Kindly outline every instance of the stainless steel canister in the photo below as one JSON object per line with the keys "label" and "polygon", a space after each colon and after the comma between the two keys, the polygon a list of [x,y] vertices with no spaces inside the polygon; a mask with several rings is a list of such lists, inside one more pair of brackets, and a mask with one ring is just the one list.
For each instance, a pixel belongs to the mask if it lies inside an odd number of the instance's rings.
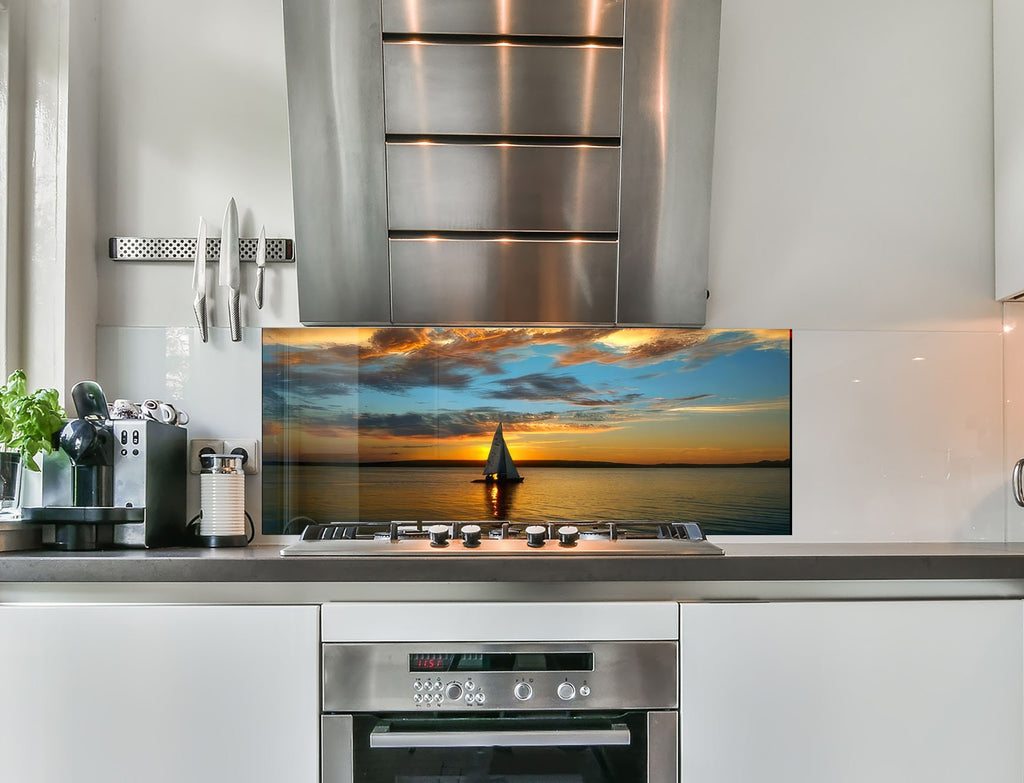
{"label": "stainless steel canister", "polygon": [[245,525],[245,488],[242,455],[222,454],[201,454],[200,491],[202,512],[199,531],[200,539],[209,546],[243,546],[247,544]]}

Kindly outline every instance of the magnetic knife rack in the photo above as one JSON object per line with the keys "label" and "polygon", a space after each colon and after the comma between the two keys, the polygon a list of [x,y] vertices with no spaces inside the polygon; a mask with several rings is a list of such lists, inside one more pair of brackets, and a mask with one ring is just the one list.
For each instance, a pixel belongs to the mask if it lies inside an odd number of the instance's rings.
{"label": "magnetic knife rack", "polygon": [[[108,250],[110,259],[116,261],[171,262],[194,262],[198,240],[194,237],[168,238],[110,237]],[[266,263],[294,263],[294,243],[292,239],[280,238],[266,238]],[[258,238],[239,238],[240,262],[255,262]],[[215,263],[219,261],[221,238],[211,238],[206,239],[206,261]]]}

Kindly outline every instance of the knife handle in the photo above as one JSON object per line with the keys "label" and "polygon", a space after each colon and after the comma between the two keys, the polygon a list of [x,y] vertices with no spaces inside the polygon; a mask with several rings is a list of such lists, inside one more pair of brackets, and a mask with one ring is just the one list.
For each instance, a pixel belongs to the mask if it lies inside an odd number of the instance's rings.
{"label": "knife handle", "polygon": [[206,307],[206,297],[197,293],[193,303],[194,311],[196,318],[202,342],[208,342],[208,327]]}
{"label": "knife handle", "polygon": [[229,308],[229,323],[232,342],[240,342],[242,338],[241,334],[240,315],[240,292],[236,289],[230,291]]}
{"label": "knife handle", "polygon": [[262,309],[264,293],[264,267],[261,266],[257,266],[256,273],[256,281],[254,295],[254,302],[257,309]]}

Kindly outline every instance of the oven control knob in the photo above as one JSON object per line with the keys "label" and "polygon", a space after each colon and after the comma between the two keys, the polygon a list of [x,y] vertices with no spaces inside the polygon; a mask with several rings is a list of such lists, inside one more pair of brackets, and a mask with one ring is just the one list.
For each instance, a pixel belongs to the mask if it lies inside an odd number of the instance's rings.
{"label": "oven control knob", "polygon": [[447,525],[438,524],[428,527],[428,532],[430,539],[430,545],[433,547],[443,547],[448,545],[449,529]]}
{"label": "oven control knob", "polygon": [[457,682],[452,682],[447,684],[445,691],[445,697],[450,701],[456,701],[460,700],[463,694],[463,689],[461,684]]}
{"label": "oven control knob", "polygon": [[464,546],[469,547],[475,547],[479,546],[481,537],[481,529],[479,525],[472,524],[462,526],[460,530],[463,540]]}
{"label": "oven control knob", "polygon": [[591,690],[589,686],[584,685],[579,688],[579,695],[583,697],[587,697],[591,694]]}
{"label": "oven control knob", "polygon": [[562,526],[557,529],[560,545],[565,546],[574,546],[579,537],[579,532],[577,527],[569,525]]}
{"label": "oven control knob", "polygon": [[525,532],[527,540],[527,545],[531,547],[542,547],[546,538],[546,528],[542,525],[532,525],[525,528]]}
{"label": "oven control knob", "polygon": [[562,682],[557,687],[556,691],[558,698],[564,701],[569,701],[575,698],[576,694],[576,690],[573,684],[569,682]]}
{"label": "oven control knob", "polygon": [[514,687],[513,693],[516,699],[520,701],[527,701],[533,696],[533,690],[529,683],[523,682],[519,682]]}

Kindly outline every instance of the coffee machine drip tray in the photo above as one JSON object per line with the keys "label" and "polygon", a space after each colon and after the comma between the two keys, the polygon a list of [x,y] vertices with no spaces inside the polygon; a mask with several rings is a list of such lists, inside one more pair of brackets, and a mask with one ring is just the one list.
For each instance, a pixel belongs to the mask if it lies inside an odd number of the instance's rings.
{"label": "coffee machine drip tray", "polygon": [[44,507],[26,507],[21,509],[22,520],[26,522],[57,524],[115,524],[139,522],[145,521],[145,509],[140,507],[75,506],[48,506]]}
{"label": "coffee machine drip tray", "polygon": [[22,507],[22,521],[26,522],[52,525],[52,543],[44,533],[44,543],[49,543],[58,549],[70,551],[97,550],[115,545],[115,526],[120,525],[145,522],[145,507],[83,506]]}

